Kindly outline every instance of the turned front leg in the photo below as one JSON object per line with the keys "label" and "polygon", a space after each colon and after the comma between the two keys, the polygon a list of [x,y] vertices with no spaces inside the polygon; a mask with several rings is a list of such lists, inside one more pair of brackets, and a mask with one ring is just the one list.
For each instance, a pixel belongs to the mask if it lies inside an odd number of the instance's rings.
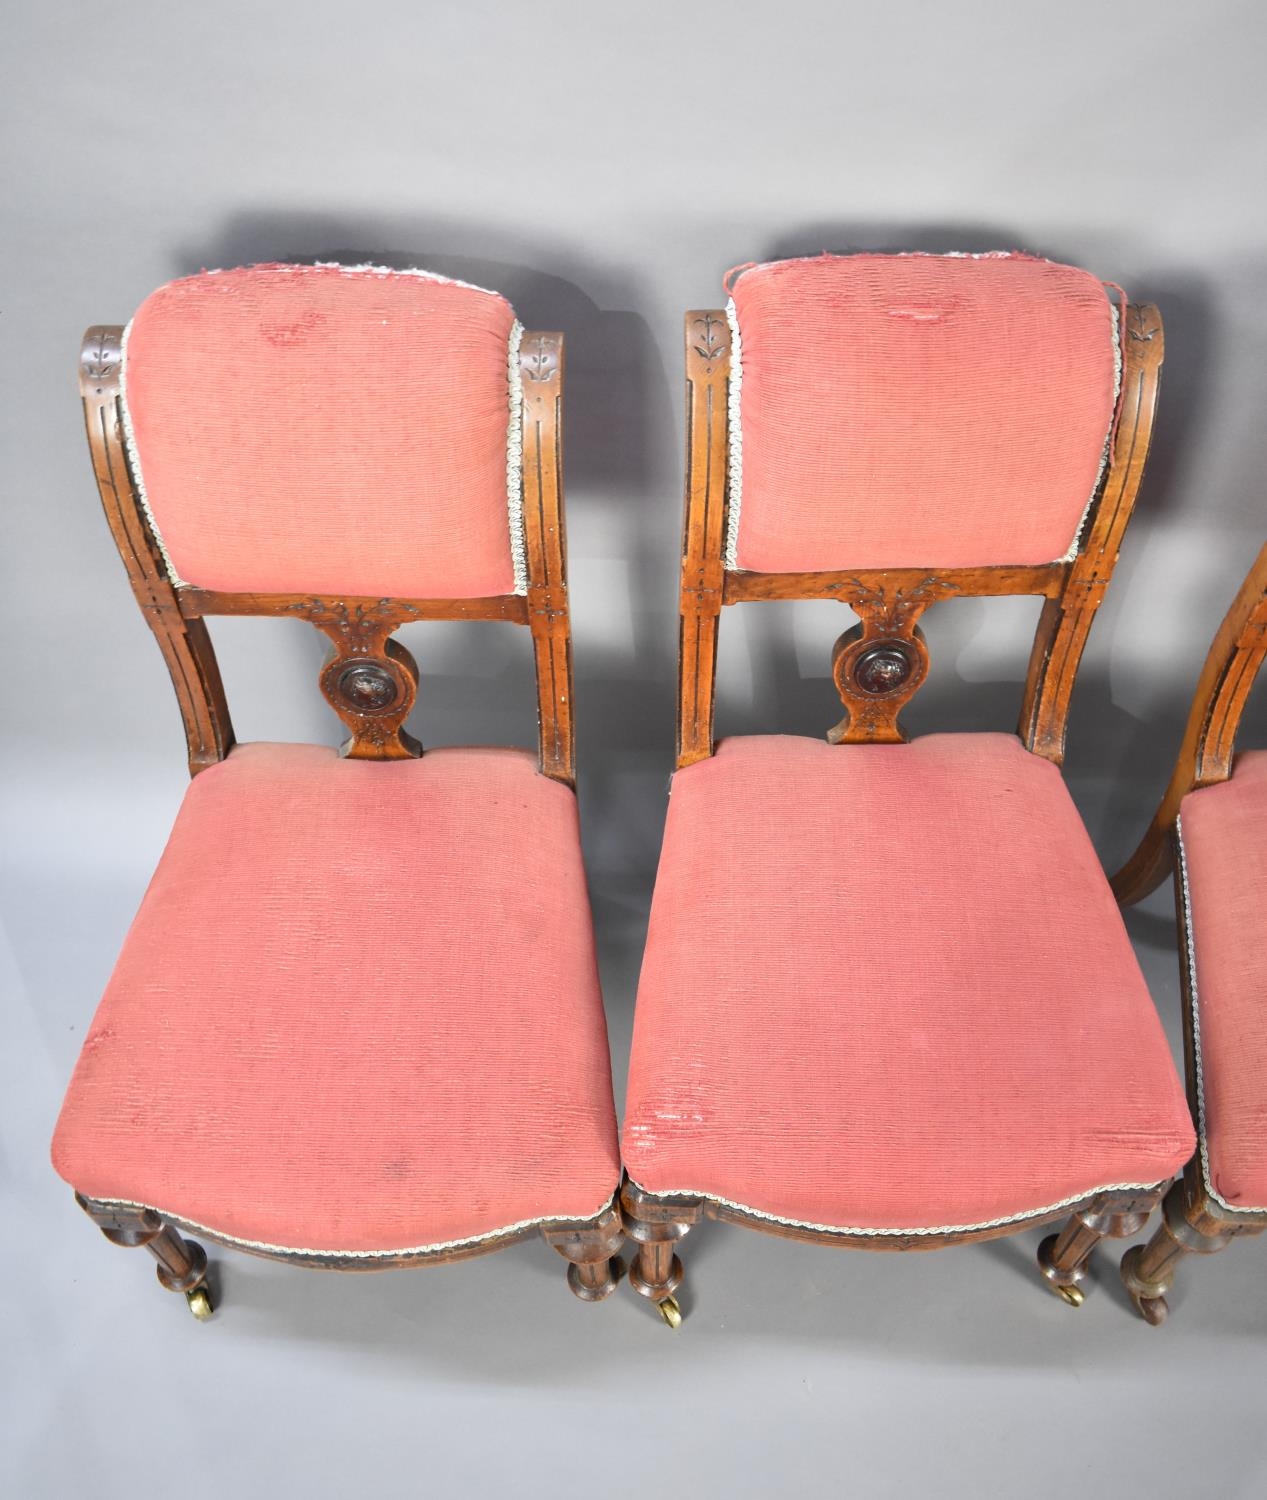
{"label": "turned front leg", "polygon": [[167,1290],[184,1294],[191,1311],[200,1321],[208,1319],[214,1311],[206,1281],[208,1264],[205,1250],[197,1242],[186,1239],[151,1210],[98,1203],[77,1193],[75,1199],[111,1243],[128,1248],[146,1248],[157,1262],[156,1272],[160,1284]]}
{"label": "turned front leg", "polygon": [[1087,1277],[1090,1259],[1097,1245],[1104,1237],[1121,1238],[1135,1234],[1146,1223],[1159,1195],[1159,1190],[1148,1194],[1129,1197],[1104,1195],[1075,1211],[1059,1234],[1046,1237],[1040,1244],[1037,1257],[1040,1271],[1051,1287],[1069,1305],[1079,1307],[1085,1299],[1085,1292],[1081,1284]]}
{"label": "turned front leg", "polygon": [[586,1302],[602,1301],[614,1290],[625,1268],[618,1255],[625,1233],[619,1206],[614,1201],[598,1218],[585,1224],[562,1227],[544,1227],[542,1233],[547,1242],[568,1261],[567,1282],[574,1295]]}
{"label": "turned front leg", "polygon": [[638,1244],[638,1254],[629,1274],[630,1284],[641,1295],[653,1302],[665,1323],[672,1328],[678,1328],[682,1320],[681,1308],[674,1294],[682,1283],[684,1272],[675,1248],[702,1215],[702,1204],[696,1201],[655,1199],[627,1180],[621,1194],[627,1235]]}
{"label": "turned front leg", "polygon": [[1140,1314],[1153,1326],[1159,1326],[1167,1317],[1169,1310],[1165,1294],[1171,1289],[1178,1266],[1185,1256],[1214,1254],[1224,1249],[1239,1232],[1262,1232],[1256,1229],[1232,1224],[1220,1224],[1208,1214],[1203,1193],[1195,1201],[1190,1198],[1187,1185],[1182,1179],[1173,1184],[1164,1201],[1162,1221],[1148,1243],[1130,1248],[1122,1259],[1120,1271],[1123,1282]]}

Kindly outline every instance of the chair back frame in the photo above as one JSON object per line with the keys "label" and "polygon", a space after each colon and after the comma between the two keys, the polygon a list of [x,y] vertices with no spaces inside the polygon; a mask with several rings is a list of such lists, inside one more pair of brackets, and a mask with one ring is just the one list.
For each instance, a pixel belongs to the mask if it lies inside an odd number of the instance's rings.
{"label": "chair back frame", "polygon": [[91,457],[104,511],[141,609],[164,654],[184,723],[191,776],[224,759],[234,744],[233,726],[206,618],[217,615],[296,616],[306,619],[330,639],[332,650],[319,678],[323,694],[350,733],[341,753],[351,758],[385,760],[416,757],[423,747],[402,728],[416,698],[419,671],[410,653],[391,637],[401,624],[416,620],[499,619],[531,628],[537,682],[540,773],[571,786],[575,780],[572,662],[562,482],[561,439],[564,343],[561,333],[524,333],[519,354],[523,391],[523,505],[528,580],[527,593],[468,599],[372,598],[219,592],[172,584],[145,512],[126,450],[121,407],[122,327],[101,325],[87,330],[80,353],[80,387]]}
{"label": "chair back frame", "polygon": [[1236,740],[1244,708],[1267,653],[1267,548],[1264,544],[1216,633],[1202,668],[1171,778],[1151,823],[1136,851],[1113,878],[1113,890],[1121,904],[1134,904],[1160,885],[1173,868],[1172,838],[1181,803],[1189,791],[1226,780],[1231,773]]}
{"label": "chair back frame", "polygon": [[861,623],[837,640],[831,671],[846,710],[845,719],[827,736],[835,743],[899,743],[905,739],[898,716],[927,677],[928,651],[918,624],[927,607],[948,596],[1041,595],[1045,599],[1028,668],[1018,732],[1027,749],[1061,764],[1070,696],[1091,626],[1118,557],[1122,536],[1133,511],[1152,432],[1164,347],[1161,317],[1151,304],[1129,304],[1123,311],[1124,355],[1112,458],[1106,467],[1072,559],[1038,565],[943,569],[910,568],[797,573],[767,573],[726,569],[723,555],[727,513],[728,411],[731,341],[727,316],[718,309],[686,313],[687,425],[686,496],[681,588],[677,765],[681,768],[712,755],[718,622],[723,604],[772,599],[838,599],[853,608]]}

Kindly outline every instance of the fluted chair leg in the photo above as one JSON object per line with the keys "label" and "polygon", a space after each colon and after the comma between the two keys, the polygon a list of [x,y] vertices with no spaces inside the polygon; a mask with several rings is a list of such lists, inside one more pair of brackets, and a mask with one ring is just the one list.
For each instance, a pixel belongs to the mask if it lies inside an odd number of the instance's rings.
{"label": "fluted chair leg", "polygon": [[1147,1221],[1160,1196],[1159,1189],[1150,1193],[1126,1195],[1104,1195],[1075,1211],[1059,1233],[1045,1238],[1039,1246],[1037,1257],[1040,1272],[1056,1294],[1070,1306],[1080,1307],[1085,1299],[1083,1283],[1087,1277],[1091,1255],[1103,1238],[1124,1238],[1136,1234]]}
{"label": "fluted chair leg", "polygon": [[1203,1201],[1190,1199],[1186,1183],[1181,1179],[1174,1183],[1164,1199],[1162,1221],[1147,1244],[1132,1246],[1123,1257],[1119,1273],[1140,1315],[1154,1327],[1165,1321],[1169,1311],[1166,1294],[1171,1288],[1179,1265],[1186,1256],[1214,1254],[1224,1249],[1242,1229],[1238,1226],[1217,1227],[1207,1214]]}

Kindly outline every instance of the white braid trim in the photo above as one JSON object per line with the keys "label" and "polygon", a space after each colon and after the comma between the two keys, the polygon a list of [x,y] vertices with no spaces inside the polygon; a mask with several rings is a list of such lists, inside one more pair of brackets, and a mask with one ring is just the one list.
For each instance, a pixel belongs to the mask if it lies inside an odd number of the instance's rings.
{"label": "white braid trim", "polygon": [[1123,363],[1120,332],[1122,315],[1115,304],[1110,300],[1111,327],[1114,363],[1114,395],[1108,431],[1105,438],[1099,465],[1090,496],[1079,520],[1071,543],[1065,554],[1059,561],[1070,562],[1076,557],[1080,548],[1086,524],[1098,496],[1109,465],[1122,388]]}
{"label": "white braid trim", "polygon": [[1181,818],[1177,816],[1175,828],[1184,923],[1184,942],[1189,994],[1198,1110],[1197,1130],[1200,1164],[1203,1183],[1208,1194],[1218,1205],[1233,1214],[1267,1213],[1267,1207],[1248,1207],[1229,1203],[1214,1189],[1210,1171],[1206,1123],[1206,1116],[1194,929],[1186,852],[1182,835]]}
{"label": "white braid trim", "polygon": [[204,1234],[221,1244],[282,1256],[368,1261],[406,1256],[420,1256],[464,1248],[494,1241],[548,1224],[583,1224],[599,1218],[612,1204],[610,1194],[595,1210],[580,1214],[561,1213],[539,1216],[509,1224],[483,1234],[452,1240],[396,1249],[363,1250],[318,1249],[286,1246],[235,1236],[149,1204],[126,1200],[93,1198],[92,1202],[106,1207],[153,1212],[165,1223],[200,1234]]}
{"label": "white braid trim", "polygon": [[848,1227],[816,1223],[777,1215],[698,1189],[674,1189],[646,1193],[649,1198],[664,1199],[680,1197],[698,1199],[732,1208],[757,1219],[830,1235],[873,1238],[952,1235],[1022,1223],[1047,1215],[1104,1193],[1130,1191],[1148,1191],[1159,1186],[1156,1181],[1147,1183],[1118,1183],[1095,1187],[1044,1206],[989,1220],[966,1224],[926,1227],[898,1228]]}
{"label": "white braid trim", "polygon": [[133,322],[129,320],[122,335],[119,377],[119,400],[125,452],[133,483],[145,517],[160,554],[163,566],[172,584],[178,588],[187,586],[174,567],[151,507],[146,489],[126,395],[127,379],[128,344]]}
{"label": "white braid trim", "polygon": [[733,571],[738,569],[737,548],[740,510],[742,501],[743,453],[741,411],[742,371],[742,342],[735,304],[732,296],[727,302],[726,315],[730,330],[731,346],[727,404],[728,422],[728,448],[727,523],[724,558],[725,569]]}
{"label": "white braid trim", "polygon": [[509,416],[507,446],[507,488],[510,541],[514,573],[514,594],[527,595],[526,533],[525,529],[523,489],[523,395],[520,350],[524,328],[516,318],[511,328],[508,351]]}

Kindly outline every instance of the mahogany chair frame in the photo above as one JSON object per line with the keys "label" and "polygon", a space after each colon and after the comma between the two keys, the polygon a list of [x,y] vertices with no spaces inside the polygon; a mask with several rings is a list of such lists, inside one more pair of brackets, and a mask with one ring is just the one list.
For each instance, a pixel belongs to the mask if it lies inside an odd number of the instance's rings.
{"label": "mahogany chair frame", "polygon": [[[724,558],[728,503],[728,401],[732,341],[725,311],[690,310],[684,324],[687,386],[686,488],[681,587],[676,765],[680,770],[713,754],[717,641],[722,606],[751,601],[834,598],[850,606],[861,622],[839,638],[833,651],[832,673],[846,716],[827,736],[839,744],[903,743],[900,713],[927,677],[930,656],[918,623],[927,608],[946,597],[1034,595],[1044,599],[1025,682],[1018,734],[1026,748],[1058,765],[1062,764],[1070,697],[1089,632],[1118,558],[1122,537],[1134,508],[1153,428],[1164,346],[1161,317],[1152,305],[1132,304],[1121,309],[1122,367],[1113,449],[1071,559],[1036,566],[769,573],[727,569]],[[1097,1193],[1075,1203],[996,1226],[944,1233],[862,1235],[783,1224],[707,1198],[658,1197],[645,1192],[626,1176],[622,1196],[627,1234],[639,1247],[629,1281],[676,1328],[682,1315],[674,1294],[683,1278],[674,1244],[704,1218],[741,1224],[786,1238],[875,1250],[915,1250],[999,1237],[1071,1215],[1064,1229],[1040,1246],[1039,1266],[1049,1285],[1070,1305],[1080,1305],[1090,1254],[1102,1237],[1132,1235],[1144,1224],[1166,1187]]]}
{"label": "mahogany chair frame", "polygon": [[[234,744],[233,727],[206,619],[217,615],[294,616],[306,619],[329,639],[332,649],[319,677],[322,692],[350,734],[340,753],[353,759],[392,760],[421,756],[423,747],[402,727],[416,697],[418,669],[410,653],[390,637],[404,623],[423,620],[500,620],[531,629],[537,682],[539,771],[571,787],[575,779],[571,641],[562,481],[563,335],[551,332],[526,332],[521,339],[523,508],[527,569],[527,593],[468,599],[381,598],[216,592],[171,583],[145,510],[124,437],[121,383],[123,328],[94,325],[84,336],[80,360],[80,385],[91,457],[103,507],[135,596],[164,656],[181,711],[191,777],[225,758]],[[76,1196],[77,1201],[114,1244],[146,1247],[158,1262],[158,1279],[165,1288],[183,1293],[198,1318],[211,1316],[206,1253],[183,1234],[190,1226],[149,1209]],[[617,1194],[591,1221],[550,1221],[539,1226],[545,1240],[568,1261],[567,1283],[582,1301],[599,1301],[613,1290],[623,1269],[617,1254],[624,1238]],[[200,1228],[198,1232],[213,1242],[292,1263],[328,1269],[360,1270],[455,1261],[486,1253],[534,1235],[535,1225],[452,1247],[397,1256],[354,1257],[257,1250]]]}
{"label": "mahogany chair frame", "polygon": [[[1111,882],[1121,904],[1136,904],[1173,874],[1179,938],[1186,1086],[1194,1124],[1201,1131],[1200,1075],[1187,878],[1178,827],[1181,805],[1188,792],[1228,780],[1232,772],[1236,741],[1243,711],[1267,652],[1267,545],[1263,546],[1221,624],[1204,663],[1171,779],[1141,844]],[[1162,1221],[1147,1244],[1131,1247],[1120,1262],[1122,1279],[1142,1317],[1156,1327],[1168,1316],[1166,1294],[1185,1255],[1218,1253],[1236,1237],[1261,1234],[1267,1227],[1267,1210],[1234,1211],[1218,1201],[1209,1190],[1200,1147],[1165,1196]]]}

